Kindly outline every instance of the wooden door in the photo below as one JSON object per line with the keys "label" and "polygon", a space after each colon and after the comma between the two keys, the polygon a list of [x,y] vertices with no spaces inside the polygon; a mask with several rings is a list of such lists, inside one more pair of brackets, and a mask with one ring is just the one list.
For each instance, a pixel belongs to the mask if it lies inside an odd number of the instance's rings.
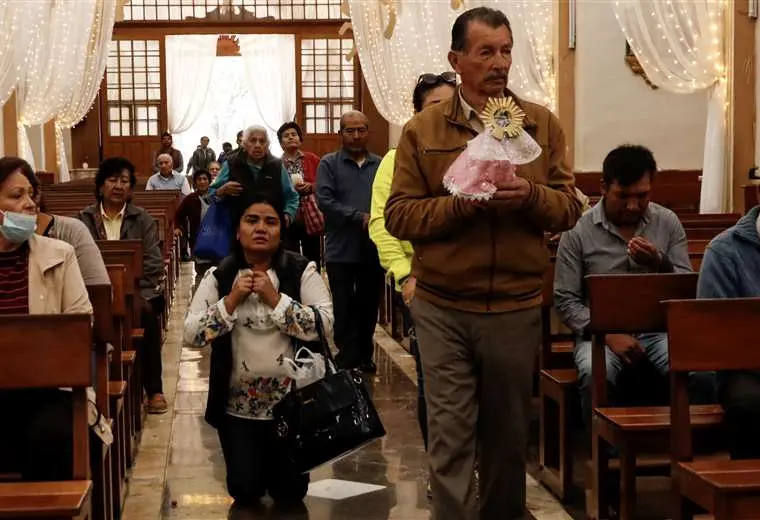
{"label": "wooden door", "polygon": [[108,59],[108,65],[101,92],[101,132],[103,157],[123,156],[135,164],[138,177],[143,178],[152,175],[152,157],[160,145],[160,134],[166,127],[166,118],[165,58],[163,37],[151,39],[121,39],[112,41]]}

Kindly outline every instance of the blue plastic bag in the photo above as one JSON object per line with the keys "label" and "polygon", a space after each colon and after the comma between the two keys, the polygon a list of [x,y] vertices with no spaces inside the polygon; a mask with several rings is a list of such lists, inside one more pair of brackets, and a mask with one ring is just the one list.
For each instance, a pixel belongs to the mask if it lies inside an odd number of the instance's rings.
{"label": "blue plastic bag", "polygon": [[223,202],[214,202],[209,207],[201,223],[193,252],[194,257],[206,260],[214,261],[218,261],[224,258],[230,254],[234,232],[231,221],[230,211],[228,205]]}

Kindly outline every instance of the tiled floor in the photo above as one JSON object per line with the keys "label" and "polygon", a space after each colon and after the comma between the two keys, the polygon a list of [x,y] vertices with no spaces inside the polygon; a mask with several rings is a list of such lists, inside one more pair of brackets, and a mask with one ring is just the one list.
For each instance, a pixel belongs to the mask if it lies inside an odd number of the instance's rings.
{"label": "tiled floor", "polygon": [[[203,421],[208,384],[209,353],[207,349],[201,350],[181,347],[181,326],[190,290],[191,270],[186,264],[177,290],[178,294],[164,351],[164,381],[170,412],[163,416],[149,416],[136,466],[131,479],[124,520],[192,519],[201,520],[265,518],[273,519],[352,520],[427,520],[430,516],[425,490],[427,475],[424,452],[416,420],[416,391],[413,360],[404,349],[382,332],[378,330],[378,374],[367,381],[387,431],[386,437],[355,454],[312,474],[312,486],[306,500],[304,511],[287,513],[269,510],[265,513],[233,509],[224,484],[224,466],[216,432]],[[529,475],[529,508],[534,517],[540,520],[565,520],[571,518],[554,499]]]}

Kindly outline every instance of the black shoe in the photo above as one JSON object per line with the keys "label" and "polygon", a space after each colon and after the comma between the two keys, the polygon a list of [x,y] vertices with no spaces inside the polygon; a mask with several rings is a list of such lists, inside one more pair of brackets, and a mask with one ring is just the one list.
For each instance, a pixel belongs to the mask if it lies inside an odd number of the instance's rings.
{"label": "black shoe", "polygon": [[362,363],[359,367],[359,368],[362,372],[370,374],[376,374],[377,372],[377,368],[376,364],[372,361]]}

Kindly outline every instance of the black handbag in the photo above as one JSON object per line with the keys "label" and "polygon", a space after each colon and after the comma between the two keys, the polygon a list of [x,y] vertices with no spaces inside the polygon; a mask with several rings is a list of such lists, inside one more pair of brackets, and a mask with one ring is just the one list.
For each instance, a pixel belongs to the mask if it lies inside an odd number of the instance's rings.
{"label": "black handbag", "polygon": [[290,392],[272,408],[278,441],[284,444],[283,451],[299,472],[307,473],[322,465],[333,462],[358,450],[375,440],[384,436],[386,432],[359,372],[354,370],[337,370],[329,345],[325,337],[320,314],[314,309],[319,340],[326,367],[326,377],[297,390],[293,384]]}

